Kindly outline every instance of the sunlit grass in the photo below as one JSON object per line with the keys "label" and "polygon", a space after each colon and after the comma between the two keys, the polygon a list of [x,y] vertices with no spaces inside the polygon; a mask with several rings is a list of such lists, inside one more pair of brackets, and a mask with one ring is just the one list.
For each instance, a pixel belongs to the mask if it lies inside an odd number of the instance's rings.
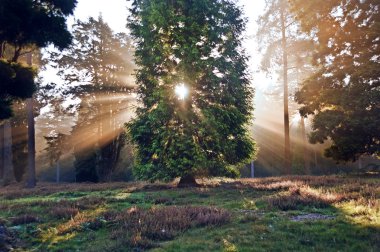
{"label": "sunlit grass", "polygon": [[[0,224],[4,222],[7,227],[16,231],[23,243],[16,244],[24,251],[105,251],[110,248],[114,251],[129,251],[133,246],[151,248],[156,251],[251,251],[253,243],[256,251],[318,251],[322,250],[337,251],[378,251],[380,222],[379,213],[380,183],[379,179],[364,179],[333,177],[293,177],[233,180],[220,178],[198,180],[202,187],[196,188],[178,189],[172,184],[125,183],[97,184],[39,185],[33,192],[23,191],[12,187],[0,190]],[[184,227],[175,231],[163,241],[153,237],[161,237],[161,226],[170,225],[168,216],[179,216],[201,212],[193,209],[202,209],[207,212],[209,208],[222,210],[231,217],[224,225],[211,226],[199,226],[190,218]],[[329,217],[321,220],[306,219],[294,222],[294,217],[313,214]],[[130,219],[133,209],[139,212],[141,224],[140,229],[129,228],[130,224],[136,228],[137,219]],[[22,220],[25,215],[30,215],[24,225]],[[13,220],[21,224],[13,226]],[[208,219],[202,216],[198,221]]]}

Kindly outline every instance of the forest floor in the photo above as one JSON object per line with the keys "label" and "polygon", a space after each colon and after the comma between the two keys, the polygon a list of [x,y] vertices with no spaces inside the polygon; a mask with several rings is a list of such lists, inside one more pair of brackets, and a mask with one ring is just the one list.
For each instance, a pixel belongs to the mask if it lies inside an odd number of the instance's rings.
{"label": "forest floor", "polygon": [[198,180],[201,186],[196,188],[176,188],[175,183],[167,184],[129,183],[83,184],[48,184],[40,183],[35,189],[29,190],[16,185],[0,189],[0,251],[87,251],[139,251],[143,250],[162,251],[380,251],[380,178],[362,178],[333,176],[319,177],[310,177],[302,176],[236,180],[222,179]]}

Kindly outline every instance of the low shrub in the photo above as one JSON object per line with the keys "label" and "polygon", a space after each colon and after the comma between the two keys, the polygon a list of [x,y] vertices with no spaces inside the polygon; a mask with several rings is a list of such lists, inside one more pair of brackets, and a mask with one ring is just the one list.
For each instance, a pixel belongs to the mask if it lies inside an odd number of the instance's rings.
{"label": "low shrub", "polygon": [[160,197],[154,200],[154,204],[161,204],[170,205],[174,202],[173,201],[171,198],[165,197]]}
{"label": "low shrub", "polygon": [[12,225],[16,226],[19,225],[23,225],[31,223],[39,222],[39,220],[36,216],[32,215],[31,215],[25,214],[27,215],[23,215],[15,217],[12,221]]}
{"label": "low shrub", "polygon": [[71,207],[55,207],[51,209],[50,213],[52,217],[59,219],[64,219],[74,217],[77,213],[78,215],[79,210],[77,208]]}
{"label": "low shrub", "polygon": [[270,208],[276,208],[285,211],[290,210],[294,210],[302,208],[306,206],[310,207],[321,208],[325,208],[331,205],[348,199],[348,197],[344,194],[337,194],[325,192],[320,192],[304,185],[303,187],[296,187],[290,188],[288,192],[271,197],[266,200],[266,202]]}
{"label": "low shrub", "polygon": [[217,226],[230,222],[231,214],[224,210],[211,207],[184,207],[170,206],[166,207],[154,208],[147,210],[135,207],[129,209],[120,213],[115,216],[115,222],[119,227],[111,233],[111,239],[123,239],[127,242],[129,247],[134,248],[146,249],[146,246],[150,247],[154,246],[154,242],[172,239],[179,234],[193,227],[213,226]]}

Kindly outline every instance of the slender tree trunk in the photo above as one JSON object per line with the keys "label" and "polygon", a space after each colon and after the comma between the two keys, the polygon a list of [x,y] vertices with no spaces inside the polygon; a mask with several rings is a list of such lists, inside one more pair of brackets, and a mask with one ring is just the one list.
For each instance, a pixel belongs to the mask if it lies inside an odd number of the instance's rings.
{"label": "slender tree trunk", "polygon": [[358,165],[359,171],[361,171],[363,167],[362,162],[362,157],[359,157],[358,160]]}
{"label": "slender tree trunk", "polygon": [[0,44],[0,58],[3,58],[4,56],[4,54],[6,46],[6,42],[5,41],[1,41]]}
{"label": "slender tree trunk", "polygon": [[2,181],[4,174],[4,128],[2,124],[0,124],[0,181]]}
{"label": "slender tree trunk", "polygon": [[58,158],[56,165],[56,183],[60,183],[60,161]]}
{"label": "slender tree trunk", "polygon": [[284,3],[281,3],[281,24],[282,40],[283,62],[283,71],[284,93],[284,131],[285,139],[284,162],[285,174],[291,174],[291,164],[290,141],[290,137],[289,120],[288,97],[289,97],[288,90],[288,59],[287,48],[286,31]]}
{"label": "slender tree trunk", "polygon": [[13,168],[13,164],[12,159],[13,161],[12,154],[12,132],[10,120],[6,120],[3,127],[4,129],[4,138],[3,136],[4,142],[3,152],[4,157],[3,164],[4,165],[3,170],[4,174],[3,175],[3,184],[4,186],[12,183],[15,182],[15,178]]}
{"label": "slender tree trunk", "polygon": [[310,169],[309,154],[307,146],[307,139],[305,125],[304,117],[302,115],[301,118],[301,132],[303,144],[303,154],[304,164],[305,174],[309,175],[310,173]]}
{"label": "slender tree trunk", "polygon": [[[36,186],[35,171],[35,126],[34,115],[33,102],[33,98],[28,98],[27,101],[27,106],[28,128],[28,172],[27,185],[25,185],[29,188],[33,188]],[[29,66],[32,66],[32,53],[28,53],[27,56],[27,62]]]}
{"label": "slender tree trunk", "polygon": [[317,150],[314,150],[314,156],[315,168],[317,171],[318,167],[318,161],[317,154]]}
{"label": "slender tree trunk", "polygon": [[29,98],[28,100],[27,98],[27,103],[28,125],[28,171],[27,188],[31,188],[35,187],[36,183],[35,174],[35,127],[33,105],[33,98]]}
{"label": "slender tree trunk", "polygon": [[251,161],[251,168],[250,166],[251,170],[251,178],[254,178],[255,176],[255,168],[254,161]]}

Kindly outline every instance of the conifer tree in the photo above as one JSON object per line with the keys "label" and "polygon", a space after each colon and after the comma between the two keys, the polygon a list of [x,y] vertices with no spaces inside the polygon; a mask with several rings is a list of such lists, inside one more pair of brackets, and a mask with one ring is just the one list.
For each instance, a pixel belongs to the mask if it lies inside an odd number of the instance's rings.
{"label": "conifer tree", "polygon": [[[128,102],[128,96],[126,92],[131,90],[133,86],[131,77],[134,68],[133,59],[133,50],[131,39],[124,33],[115,33],[103,19],[100,15],[97,19],[91,17],[85,21],[77,21],[72,28],[74,38],[71,46],[62,52],[52,52],[50,59],[53,66],[59,70],[59,74],[68,86],[66,95],[70,94],[82,100],[77,108],[78,118],[76,125],[73,129],[71,140],[74,146],[76,177],[76,182],[89,181],[95,182],[102,181],[109,181],[120,159],[120,154],[125,142],[125,133],[123,129],[124,121],[120,120],[121,115],[125,113]],[[83,138],[92,139],[84,142]]]}
{"label": "conifer tree", "polygon": [[169,180],[181,176],[180,184],[195,183],[195,176],[229,176],[234,177],[239,174],[238,165],[249,160],[254,153],[254,143],[248,135],[247,125],[252,118],[253,102],[253,90],[250,85],[247,69],[247,57],[242,47],[242,34],[246,24],[241,11],[232,0],[201,0],[197,1],[185,0],[164,1],[160,0],[134,0],[129,21],[129,27],[136,44],[135,56],[138,67],[136,74],[139,98],[142,104],[137,111],[137,117],[127,125],[130,136],[137,149],[137,163],[134,171],[137,178],[152,180]]}

